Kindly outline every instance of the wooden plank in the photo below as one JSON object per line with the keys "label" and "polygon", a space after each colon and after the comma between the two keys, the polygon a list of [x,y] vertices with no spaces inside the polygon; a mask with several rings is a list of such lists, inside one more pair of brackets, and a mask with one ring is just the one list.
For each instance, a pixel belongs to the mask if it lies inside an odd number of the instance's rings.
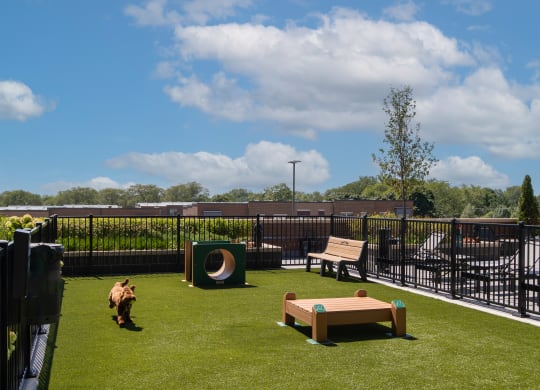
{"label": "wooden plank", "polygon": [[[392,333],[397,336],[405,336],[406,328],[406,313],[404,305],[399,301],[389,303],[366,296],[365,290],[358,290],[354,297],[338,298],[304,299],[296,300],[295,293],[287,293],[284,298],[283,311],[284,323],[293,324],[295,318],[307,324],[312,326],[312,338],[317,341],[324,341],[326,338],[327,326],[334,325],[349,325],[392,321]],[[395,302],[399,302],[399,308]]]}

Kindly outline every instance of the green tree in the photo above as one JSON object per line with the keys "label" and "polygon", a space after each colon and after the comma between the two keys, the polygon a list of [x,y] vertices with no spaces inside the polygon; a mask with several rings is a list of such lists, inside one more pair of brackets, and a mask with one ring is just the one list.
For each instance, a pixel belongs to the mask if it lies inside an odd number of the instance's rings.
{"label": "green tree", "polygon": [[387,145],[387,149],[383,148],[379,149],[380,156],[372,155],[373,160],[380,168],[380,179],[394,188],[396,193],[400,193],[404,204],[415,185],[421,182],[428,176],[430,168],[437,161],[432,154],[433,144],[420,140],[420,123],[413,126],[412,121],[416,114],[416,103],[413,99],[411,86],[406,86],[401,89],[391,88],[389,95],[384,100],[384,111],[388,117],[388,121],[385,127],[385,137],[383,142]]}
{"label": "green tree", "polygon": [[504,197],[502,191],[478,186],[462,186],[461,188],[463,192],[464,200],[470,207],[467,212],[475,214],[468,217],[473,217],[492,216],[496,209],[500,208],[501,204],[504,204]]}
{"label": "green tree", "polygon": [[465,207],[465,203],[462,189],[455,187],[451,187],[447,182],[437,181],[430,181],[425,184],[426,190],[433,192],[433,199],[434,207],[433,216],[439,218],[460,217]]}
{"label": "green tree", "polygon": [[521,188],[521,194],[519,199],[518,210],[518,220],[525,222],[526,224],[530,224],[534,225],[538,223],[539,218],[539,214],[538,203],[534,193],[532,185],[530,176],[526,175],[523,181]]}
{"label": "green tree", "polygon": [[296,192],[295,195],[296,200],[301,201],[306,201],[319,202],[324,200],[324,197],[320,192],[316,191],[312,193]]}
{"label": "green tree", "polygon": [[434,197],[432,192],[428,190],[426,191],[415,191],[411,196],[413,203],[413,214],[416,216],[428,217],[432,217],[434,212]]}
{"label": "green tree", "polygon": [[460,216],[462,218],[473,218],[477,217],[475,210],[471,203],[467,203],[464,208]]}
{"label": "green tree", "polygon": [[365,189],[367,187],[378,183],[377,178],[369,176],[364,177],[360,177],[357,181],[349,183],[343,186],[330,189],[326,191],[324,197],[329,200],[352,199],[362,199],[362,193]]}
{"label": "green tree", "polygon": [[156,203],[162,200],[163,189],[162,189],[155,185],[150,185],[137,184],[130,186],[127,190],[128,202],[129,206],[133,206],[137,203]]}
{"label": "green tree", "polygon": [[127,207],[127,198],[128,196],[126,191],[122,189],[110,188],[106,188],[98,191],[98,195],[99,203],[105,205],[118,205],[123,207]]}
{"label": "green tree", "polygon": [[55,197],[55,201],[56,205],[92,205],[99,204],[98,191],[92,188],[88,187],[75,187],[70,189],[59,192]]}
{"label": "green tree", "polygon": [[56,196],[54,195],[43,195],[41,196],[42,200],[42,204],[45,205],[56,205]]}
{"label": "green tree", "polygon": [[504,204],[509,211],[511,217],[517,217],[517,213],[520,195],[521,193],[521,186],[512,186],[505,189],[502,194]]}
{"label": "green tree", "polygon": [[395,199],[394,189],[387,184],[380,182],[376,182],[365,187],[361,194],[361,199],[376,200],[391,200]]}
{"label": "green tree", "polygon": [[0,206],[6,206],[29,205],[42,205],[42,200],[40,195],[35,194],[22,190],[16,190],[12,191],[5,191],[0,194]]}
{"label": "green tree", "polygon": [[268,201],[282,201],[280,202],[288,201],[292,199],[292,191],[284,182],[279,184],[265,188],[263,194],[263,200]]}
{"label": "green tree", "polygon": [[170,187],[165,190],[163,198],[165,201],[178,202],[202,202],[207,201],[210,199],[208,190],[199,183],[194,181],[185,184],[181,184]]}
{"label": "green tree", "polygon": [[[246,189],[233,189],[228,192],[223,194],[213,196],[211,201],[232,202],[245,202],[251,200],[253,196],[253,192],[249,191]],[[225,200],[218,200],[223,199]]]}

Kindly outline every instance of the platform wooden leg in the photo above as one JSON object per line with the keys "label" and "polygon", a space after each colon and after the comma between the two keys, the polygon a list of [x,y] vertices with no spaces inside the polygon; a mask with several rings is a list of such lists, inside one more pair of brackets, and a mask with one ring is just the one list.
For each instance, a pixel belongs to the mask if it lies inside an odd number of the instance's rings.
{"label": "platform wooden leg", "polygon": [[363,289],[358,289],[360,290],[356,290],[354,294],[354,297],[367,297],[367,291]]}
{"label": "platform wooden leg", "polygon": [[313,305],[312,316],[312,339],[318,342],[323,342],[327,340],[327,328],[328,322],[327,317],[327,313],[323,305],[319,304]]}
{"label": "platform wooden leg", "polygon": [[184,258],[185,270],[185,280],[189,282],[193,281],[192,280],[192,248],[191,241],[186,240],[185,245],[185,254]]}
{"label": "platform wooden leg", "polygon": [[394,336],[402,337],[406,335],[406,310],[405,306],[402,301],[398,300],[394,300],[391,307],[392,315],[392,332]]}
{"label": "platform wooden leg", "polygon": [[288,300],[296,300],[296,294],[293,292],[286,292],[283,298],[282,317],[282,322],[287,325],[293,326],[295,322],[295,318],[286,312],[286,305]]}

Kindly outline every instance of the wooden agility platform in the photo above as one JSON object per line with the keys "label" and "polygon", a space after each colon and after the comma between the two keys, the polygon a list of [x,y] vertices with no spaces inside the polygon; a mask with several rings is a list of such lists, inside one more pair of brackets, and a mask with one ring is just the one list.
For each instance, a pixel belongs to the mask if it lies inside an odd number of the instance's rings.
{"label": "wooden agility platform", "polygon": [[392,321],[392,335],[397,336],[406,336],[406,309],[401,301],[384,302],[367,296],[366,290],[357,290],[353,297],[339,298],[307,299],[296,300],[296,293],[286,293],[283,298],[283,323],[293,326],[296,319],[312,326],[312,339],[318,342],[323,342],[327,340],[327,327],[335,325],[347,325]]}

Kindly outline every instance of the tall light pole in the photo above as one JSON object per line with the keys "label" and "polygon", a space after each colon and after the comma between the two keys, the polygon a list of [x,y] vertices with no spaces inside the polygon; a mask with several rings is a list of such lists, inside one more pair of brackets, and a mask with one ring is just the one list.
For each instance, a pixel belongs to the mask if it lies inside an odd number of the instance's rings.
{"label": "tall light pole", "polygon": [[292,196],[292,211],[291,215],[295,216],[295,170],[296,164],[302,162],[299,160],[290,160],[292,161],[288,161],[288,163],[292,164],[293,168],[293,177]]}

